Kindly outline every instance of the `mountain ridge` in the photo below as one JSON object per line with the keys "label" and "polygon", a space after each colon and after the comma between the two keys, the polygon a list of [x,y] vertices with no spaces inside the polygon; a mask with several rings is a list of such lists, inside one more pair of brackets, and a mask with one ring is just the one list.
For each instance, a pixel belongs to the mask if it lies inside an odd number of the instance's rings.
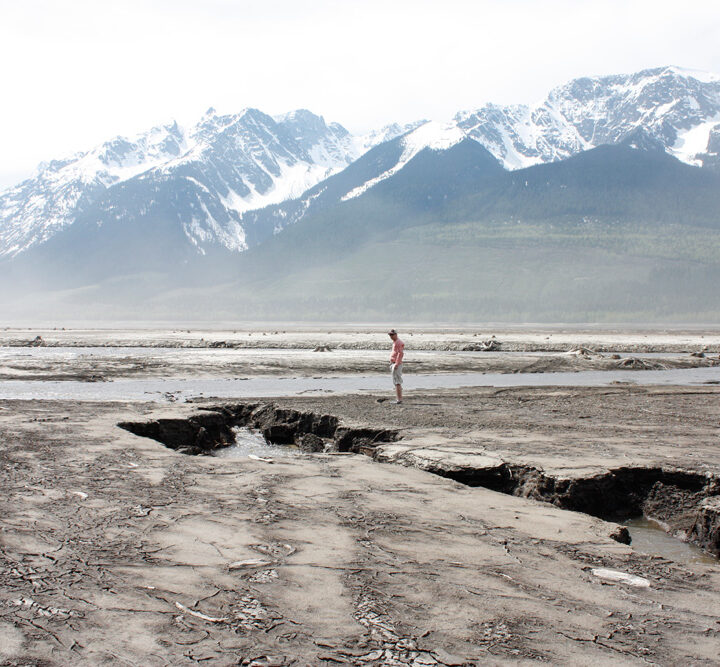
{"label": "mountain ridge", "polygon": [[[204,215],[180,221],[190,242],[201,251],[204,238],[220,237],[221,244],[231,250],[246,249],[240,222],[242,212],[297,196],[317,182],[347,166],[376,142],[403,131],[403,127],[388,128],[368,137],[353,137],[338,123],[326,124],[323,118],[305,110],[296,110],[275,119],[257,109],[247,108],[236,114],[218,115],[212,108],[188,131],[173,123],[157,127],[131,138],[117,137],[87,152],[42,164],[37,174],[0,194],[0,256],[13,256],[46,240],[75,222],[78,214],[92,206],[102,207],[104,196],[123,206],[113,192],[135,178],[149,184],[147,200],[175,174],[183,174]],[[213,199],[216,209],[224,209],[218,222],[207,210],[207,198]],[[142,206],[134,214],[142,214]]]}
{"label": "mountain ridge", "polygon": [[[629,74],[578,78],[551,90],[544,101],[535,105],[486,105],[473,111],[459,112],[450,122],[420,121],[402,126],[396,124],[362,136],[353,136],[343,127],[303,109],[272,117],[252,107],[235,114],[218,115],[212,108],[189,130],[172,123],[154,128],[133,138],[118,137],[87,152],[45,164],[36,176],[0,193],[0,257],[12,257],[46,241],[93,212],[99,225],[117,218],[154,220],[147,211],[160,208],[182,229],[189,244],[200,254],[216,246],[239,253],[268,238],[269,222],[255,223],[267,217],[261,209],[286,203],[293,213],[277,209],[272,234],[301,220],[305,214],[293,200],[308,202],[313,186],[344,169],[375,146],[405,135],[404,155],[382,173],[372,174],[344,196],[355,196],[397,171],[424,146],[443,149],[467,136],[479,143],[511,170],[565,159],[601,144],[630,141],[658,147],[690,164],[720,170],[720,76],[663,66]],[[177,192],[181,193],[174,208],[171,204]]]}

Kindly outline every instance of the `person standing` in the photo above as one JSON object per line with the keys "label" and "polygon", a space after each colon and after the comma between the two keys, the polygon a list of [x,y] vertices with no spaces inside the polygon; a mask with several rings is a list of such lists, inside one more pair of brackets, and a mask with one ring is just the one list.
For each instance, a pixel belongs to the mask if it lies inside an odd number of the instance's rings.
{"label": "person standing", "polygon": [[403,381],[402,374],[402,364],[404,353],[404,342],[400,340],[395,329],[391,329],[388,333],[393,343],[390,360],[391,364],[392,380],[395,387],[396,395],[396,404],[402,404],[402,385]]}

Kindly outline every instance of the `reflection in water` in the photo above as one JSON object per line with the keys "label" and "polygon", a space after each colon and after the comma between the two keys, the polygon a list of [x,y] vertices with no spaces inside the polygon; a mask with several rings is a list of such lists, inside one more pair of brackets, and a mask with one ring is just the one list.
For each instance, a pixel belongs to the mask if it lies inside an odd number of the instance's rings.
{"label": "reflection in water", "polygon": [[624,522],[631,536],[633,549],[642,553],[658,555],[678,563],[705,563],[717,565],[719,562],[717,558],[694,545],[682,541],[666,533],[658,522],[642,517],[637,517]]}

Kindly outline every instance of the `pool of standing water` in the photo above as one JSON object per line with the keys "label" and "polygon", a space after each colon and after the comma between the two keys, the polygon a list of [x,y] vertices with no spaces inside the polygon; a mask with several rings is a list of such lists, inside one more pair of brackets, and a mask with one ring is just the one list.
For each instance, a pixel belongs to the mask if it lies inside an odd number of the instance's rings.
{"label": "pool of standing water", "polygon": [[659,523],[645,517],[638,517],[627,520],[624,524],[627,528],[632,539],[632,546],[636,551],[648,554],[658,555],[678,563],[704,563],[717,565],[720,561],[711,554],[696,546],[676,538],[668,534]]}
{"label": "pool of standing water", "polygon": [[267,442],[260,431],[246,427],[233,427],[233,431],[235,438],[235,444],[215,450],[212,455],[217,458],[240,459],[256,457],[261,458],[284,458],[298,455],[301,451],[294,445],[274,445]]}

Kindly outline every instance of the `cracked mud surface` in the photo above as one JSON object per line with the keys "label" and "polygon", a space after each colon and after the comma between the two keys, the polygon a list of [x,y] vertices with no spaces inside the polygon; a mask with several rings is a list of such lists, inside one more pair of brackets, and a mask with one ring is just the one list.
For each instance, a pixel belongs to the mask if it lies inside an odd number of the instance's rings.
{"label": "cracked mud surface", "polygon": [[[171,405],[1,401],[0,406],[0,574],[0,665],[189,665],[199,663],[218,665],[442,665],[547,662],[558,664],[716,664],[720,648],[720,567],[706,564],[682,564],[637,552],[608,538],[611,524],[547,504],[462,485],[411,467],[376,463],[366,456],[350,454],[307,454],[268,462],[187,456],[116,427],[118,422],[187,417],[204,405]],[[400,430],[403,445],[465,455],[488,451],[570,476],[625,463],[674,465],[714,474],[720,471],[720,391],[713,388],[552,388],[426,392],[409,396],[401,407],[371,396],[276,399],[279,406],[338,416],[344,424]],[[648,589],[610,582],[592,574],[595,568],[608,568],[645,578]]]}

